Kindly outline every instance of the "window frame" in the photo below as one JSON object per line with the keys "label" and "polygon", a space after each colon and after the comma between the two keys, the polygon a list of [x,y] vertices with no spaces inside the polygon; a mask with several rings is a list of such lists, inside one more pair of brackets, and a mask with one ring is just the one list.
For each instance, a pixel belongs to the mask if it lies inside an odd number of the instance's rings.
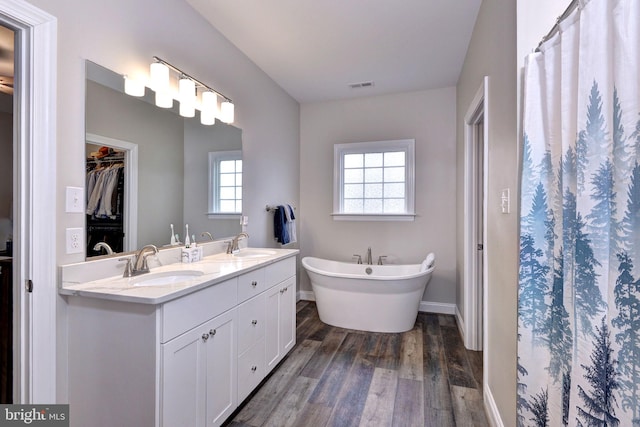
{"label": "window frame", "polygon": [[[221,161],[232,160],[238,160],[242,161],[242,150],[230,150],[228,151],[217,151],[208,153],[209,169],[209,176],[208,207],[209,211],[207,215],[211,219],[239,219],[243,212],[219,212],[220,197],[219,184],[219,170]],[[243,201],[243,197],[239,200]]]}
{"label": "window frame", "polygon": [[[399,140],[392,140],[334,144],[334,168],[333,209],[332,216],[334,220],[373,221],[413,221],[416,215],[415,210],[415,139],[403,139]],[[347,213],[343,212],[344,194],[344,155],[349,154],[383,153],[391,151],[404,151],[406,155],[405,172],[405,208],[403,213]]]}

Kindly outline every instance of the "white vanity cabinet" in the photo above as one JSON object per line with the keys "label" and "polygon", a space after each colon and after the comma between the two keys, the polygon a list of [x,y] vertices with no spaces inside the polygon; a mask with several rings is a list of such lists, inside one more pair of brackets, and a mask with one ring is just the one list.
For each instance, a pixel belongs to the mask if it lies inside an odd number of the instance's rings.
{"label": "white vanity cabinet", "polygon": [[156,304],[77,296],[67,298],[69,399],[72,426],[110,427],[115,425],[130,426],[170,427],[180,426],[199,427],[220,426],[295,344],[295,257],[289,256],[222,281],[177,298]]}

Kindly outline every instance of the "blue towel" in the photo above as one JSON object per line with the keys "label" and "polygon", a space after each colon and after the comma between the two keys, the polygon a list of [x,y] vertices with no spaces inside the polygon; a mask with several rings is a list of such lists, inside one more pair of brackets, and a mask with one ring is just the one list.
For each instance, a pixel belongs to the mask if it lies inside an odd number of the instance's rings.
{"label": "blue towel", "polygon": [[290,243],[290,238],[288,229],[286,223],[286,215],[285,206],[279,205],[274,213],[274,232],[276,241],[277,241],[284,245]]}

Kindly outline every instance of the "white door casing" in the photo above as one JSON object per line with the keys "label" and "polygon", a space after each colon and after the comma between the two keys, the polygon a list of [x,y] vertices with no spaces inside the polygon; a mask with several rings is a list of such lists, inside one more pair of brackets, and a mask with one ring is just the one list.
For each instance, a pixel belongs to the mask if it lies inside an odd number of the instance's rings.
{"label": "white door casing", "polygon": [[[14,124],[14,256],[14,403],[56,403],[56,308],[57,290],[55,242],[56,238],[56,169],[55,165],[56,151],[56,73],[57,19],[23,0],[0,0],[0,23],[15,30],[16,49],[15,55]],[[30,279],[33,284],[33,292],[29,293],[25,286]]]}
{"label": "white door casing", "polygon": [[[489,78],[485,77],[467,111],[464,121],[465,136],[464,183],[464,277],[463,289],[464,295],[463,319],[464,325],[462,329],[465,347],[471,350],[483,350],[486,337],[486,302],[487,274],[486,270],[487,260],[486,242],[478,242],[478,236],[486,236],[487,203],[486,205],[488,160],[488,90]],[[478,256],[479,244],[483,245],[481,257]],[[479,127],[484,135],[477,135]],[[482,148],[482,152],[477,151]],[[482,179],[482,183],[477,182]]]}

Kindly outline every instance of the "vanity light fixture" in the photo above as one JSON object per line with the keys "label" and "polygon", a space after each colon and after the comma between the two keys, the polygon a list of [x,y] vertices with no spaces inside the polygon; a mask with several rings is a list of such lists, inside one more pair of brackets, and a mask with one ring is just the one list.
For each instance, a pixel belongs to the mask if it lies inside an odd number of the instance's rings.
{"label": "vanity light fixture", "polygon": [[210,91],[206,91],[202,92],[201,99],[201,111],[200,115],[201,119],[201,123],[204,125],[211,125],[215,124],[215,120],[218,115],[218,110],[217,101],[218,95],[214,92]]}
{"label": "vanity light fixture", "polygon": [[140,80],[128,77],[127,75],[124,75],[124,89],[125,93],[131,96],[138,97],[144,96],[145,92],[145,86]]}
{"label": "vanity light fixture", "polygon": [[[234,119],[234,105],[229,98],[160,58],[154,55],[151,67],[151,88],[156,91],[156,106],[167,108],[172,107],[173,99],[170,94],[169,69],[179,74],[179,90],[180,114],[185,117],[194,117],[198,91],[201,90],[201,124],[206,125],[213,125],[216,118],[225,123],[232,123]],[[218,110],[218,97],[223,100]]]}
{"label": "vanity light fixture", "polygon": [[173,100],[169,92],[170,87],[169,76],[169,67],[162,62],[156,61],[150,65],[150,82],[151,88],[156,92],[155,99],[156,106],[163,108],[171,108],[173,105]]}
{"label": "vanity light fixture", "polygon": [[181,116],[186,117],[195,117],[195,112],[196,90],[195,82],[186,76],[182,75],[179,81],[179,96],[180,106],[179,111]]}
{"label": "vanity light fixture", "polygon": [[225,101],[221,103],[221,107],[220,120],[223,122],[228,124],[233,123],[234,119],[234,104],[228,101]]}
{"label": "vanity light fixture", "polygon": [[169,68],[164,64],[160,62],[155,62],[150,65],[150,88],[157,92],[167,90],[169,86]]}

